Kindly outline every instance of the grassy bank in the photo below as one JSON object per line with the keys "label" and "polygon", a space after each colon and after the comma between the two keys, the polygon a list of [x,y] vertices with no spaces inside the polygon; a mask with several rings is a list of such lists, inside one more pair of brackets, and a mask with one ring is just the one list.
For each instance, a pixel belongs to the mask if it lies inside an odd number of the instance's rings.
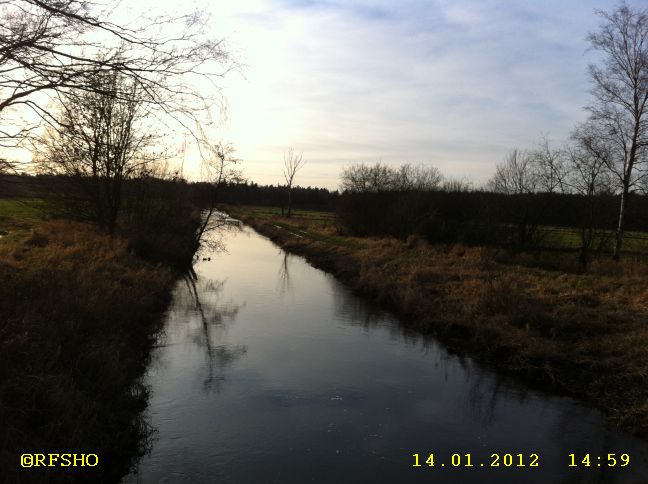
{"label": "grassy bank", "polygon": [[[170,243],[175,248],[192,239],[198,220],[194,214],[185,213],[183,224],[174,224],[175,232],[151,233],[146,240],[153,262],[145,260],[138,254],[143,250],[142,236],[129,240],[127,230],[120,236],[109,237],[91,225],[67,220],[38,221],[39,214],[32,211],[32,229],[25,228],[26,218],[16,228],[12,215],[21,207],[5,201],[4,211],[8,225],[3,229],[11,234],[0,240],[0,426],[0,482],[117,482],[138,455],[145,451],[151,433],[141,413],[146,407],[147,389],[140,383],[177,273],[171,266],[190,257],[195,248],[191,244],[167,262],[163,258],[168,251],[155,245]],[[99,455],[99,466],[91,468],[71,467],[21,468],[19,458],[22,453],[91,453]]]}
{"label": "grassy bank", "polygon": [[23,236],[31,230],[35,225],[41,221],[46,213],[46,204],[42,200],[27,198],[21,199],[0,199],[0,235],[4,236]]}
{"label": "grassy bank", "polygon": [[593,261],[587,273],[581,274],[561,266],[555,255],[545,256],[554,260],[543,260],[543,255],[515,254],[480,247],[432,246],[412,236],[405,242],[390,238],[360,238],[344,236],[330,213],[300,212],[288,220],[272,210],[249,207],[228,207],[229,212],[290,251],[304,255],[314,265],[330,271],[352,287],[393,310],[407,322],[423,331],[435,333],[448,345],[502,370],[559,392],[579,397],[605,410],[611,419],[624,429],[646,437],[648,431],[648,264],[638,259],[627,258],[619,264],[603,259]]}

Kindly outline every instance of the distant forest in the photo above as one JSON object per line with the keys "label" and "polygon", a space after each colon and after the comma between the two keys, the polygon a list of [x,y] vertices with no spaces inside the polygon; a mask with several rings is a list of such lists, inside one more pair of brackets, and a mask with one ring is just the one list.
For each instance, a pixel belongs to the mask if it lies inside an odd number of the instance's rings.
{"label": "distant forest", "polygon": [[[323,188],[293,187],[293,205],[296,209],[334,211],[340,223],[348,233],[361,236],[391,236],[404,239],[411,235],[417,235],[432,243],[462,243],[470,245],[504,246],[523,250],[543,247],[548,228],[572,228],[598,231],[598,239],[591,250],[610,250],[611,238],[610,231],[615,230],[618,214],[618,195],[603,192],[593,198],[573,193],[538,193],[504,194],[482,189],[470,191],[466,185],[451,183],[425,187],[409,187],[361,191],[346,189],[341,193]],[[217,187],[217,203],[267,206],[281,209],[286,207],[286,187],[279,185],[263,185],[247,182],[225,182]],[[45,197],[51,199],[51,194],[62,194],[61,186],[67,186],[67,197],[73,196],[69,191],[70,186],[63,177],[42,176],[8,175],[0,177],[0,189],[4,197]],[[141,192],[143,182],[152,190],[154,186],[161,191],[181,191],[197,200],[209,199],[214,185],[204,182],[190,183],[182,179],[166,180],[152,178],[144,182],[140,179],[128,180],[125,187],[126,205]],[[648,196],[632,192],[626,215],[626,231],[648,232]],[[588,218],[588,212],[596,215]]]}

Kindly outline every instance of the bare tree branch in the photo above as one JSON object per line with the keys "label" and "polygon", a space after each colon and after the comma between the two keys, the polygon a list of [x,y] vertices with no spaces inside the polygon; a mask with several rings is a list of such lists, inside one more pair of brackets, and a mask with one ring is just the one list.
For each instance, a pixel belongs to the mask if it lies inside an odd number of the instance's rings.
{"label": "bare tree branch", "polygon": [[[117,72],[141,87],[144,103],[149,104],[152,115],[174,118],[183,129],[194,133],[201,114],[218,106],[220,90],[218,80],[237,65],[230,58],[223,39],[214,39],[204,34],[204,18],[198,13],[176,17],[161,16],[148,20],[142,17],[136,21],[137,27],[127,27],[111,22],[109,18],[119,1],[59,0],[6,0],[0,4],[0,123],[7,124],[6,114],[27,106],[38,106],[42,113],[49,111],[51,100],[59,93],[74,91],[92,91],[98,88],[92,80],[106,71]],[[16,130],[16,143],[21,139],[21,130]]]}
{"label": "bare tree branch", "polygon": [[286,182],[288,197],[288,209],[287,216],[291,218],[292,210],[292,193],[294,178],[298,170],[302,168],[305,163],[303,159],[303,152],[296,153],[292,147],[286,150],[284,154],[284,178]]}

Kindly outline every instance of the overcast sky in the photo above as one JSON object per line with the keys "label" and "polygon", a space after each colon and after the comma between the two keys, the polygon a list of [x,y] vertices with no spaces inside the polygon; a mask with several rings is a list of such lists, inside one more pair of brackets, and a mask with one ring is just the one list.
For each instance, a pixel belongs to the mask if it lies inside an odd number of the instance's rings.
{"label": "overcast sky", "polygon": [[214,35],[225,36],[234,55],[243,66],[240,73],[232,73],[223,83],[229,113],[215,136],[235,144],[248,178],[261,183],[281,183],[282,155],[287,146],[303,151],[307,164],[297,177],[297,184],[336,188],[341,167],[352,162],[419,163],[436,165],[444,174],[482,183],[510,148],[531,148],[543,132],[557,142],[566,139],[573,125],[586,117],[582,107],[589,102],[587,64],[595,58],[587,49],[586,35],[600,23],[594,9],[612,10],[618,2],[566,0],[518,1],[478,0],[355,0],[226,0],[206,2]]}

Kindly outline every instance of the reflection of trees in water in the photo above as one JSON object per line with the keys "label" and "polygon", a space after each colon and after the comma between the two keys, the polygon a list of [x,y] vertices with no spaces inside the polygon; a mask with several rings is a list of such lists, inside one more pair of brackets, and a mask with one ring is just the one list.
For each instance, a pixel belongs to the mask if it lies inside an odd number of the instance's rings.
{"label": "reflection of trees in water", "polygon": [[371,328],[385,321],[388,317],[385,311],[357,296],[349,289],[344,286],[332,276],[328,275],[326,278],[331,287],[332,298],[334,305],[334,313],[339,319],[352,326],[361,326],[366,329]]}
{"label": "reflection of trees in water", "polygon": [[222,252],[226,252],[226,247],[223,241],[223,236],[231,231],[238,232],[242,231],[243,225],[239,220],[233,219],[223,212],[215,211],[208,218],[206,215],[204,221],[196,235],[196,240],[198,248],[194,255],[194,262],[199,260],[210,253]]}
{"label": "reflection of trees in water", "polygon": [[513,402],[523,405],[527,402],[532,394],[531,390],[507,377],[480,367],[472,360],[468,358],[456,358],[460,362],[469,388],[467,403],[471,413],[475,416],[482,426],[486,427],[495,422],[497,406],[500,401]]}
{"label": "reflection of trees in water", "polygon": [[495,421],[495,412],[499,396],[502,391],[502,383],[500,378],[495,375],[488,375],[480,371],[473,371],[471,363],[462,365],[468,380],[468,397],[466,401],[471,413],[480,423],[482,427],[488,426]]}
{"label": "reflection of trees in water", "polygon": [[338,319],[351,326],[359,326],[368,331],[379,326],[388,331],[392,340],[402,342],[414,346],[420,346],[424,354],[435,353],[439,350],[438,344],[432,336],[424,334],[410,327],[403,325],[399,320],[383,309],[359,296],[339,282],[333,276],[327,275],[327,280],[330,284],[333,304],[334,304],[333,313]]}
{"label": "reflection of trees in water", "polygon": [[[204,348],[207,362],[207,374],[203,382],[204,391],[219,390],[224,377],[224,370],[247,351],[245,346],[219,345],[213,342],[223,338],[229,325],[233,323],[241,306],[229,301],[222,301],[222,290],[226,281],[214,281],[200,278],[191,270],[183,277],[185,284],[176,286],[170,319],[185,322],[196,329],[192,339],[199,347]],[[133,429],[138,433],[138,448],[136,454],[137,460],[150,451],[156,438],[157,429],[152,426],[150,413],[140,413],[137,419],[133,419]],[[148,405],[150,388],[142,379],[130,388],[134,396],[141,404],[141,409]],[[157,347],[166,346],[165,340],[168,336],[163,330],[159,333]],[[159,353],[151,356],[155,358],[161,357]],[[138,483],[141,477],[135,474]]]}
{"label": "reflection of trees in water", "polygon": [[290,262],[291,256],[285,251],[281,251],[283,256],[279,267],[278,274],[278,290],[281,295],[291,292],[290,273]]}
{"label": "reflection of trees in water", "polygon": [[194,336],[195,343],[200,347],[204,348],[207,361],[207,375],[203,383],[204,391],[219,390],[224,377],[223,371],[236,360],[247,352],[247,348],[242,345],[236,345],[214,344],[214,341],[222,340],[230,324],[234,322],[238,313],[240,306],[230,302],[222,302],[222,291],[225,281],[200,280],[192,269],[184,278],[186,285],[187,292],[177,296],[175,309],[183,312],[186,319],[191,320],[192,316],[198,316],[199,320],[198,330]]}

